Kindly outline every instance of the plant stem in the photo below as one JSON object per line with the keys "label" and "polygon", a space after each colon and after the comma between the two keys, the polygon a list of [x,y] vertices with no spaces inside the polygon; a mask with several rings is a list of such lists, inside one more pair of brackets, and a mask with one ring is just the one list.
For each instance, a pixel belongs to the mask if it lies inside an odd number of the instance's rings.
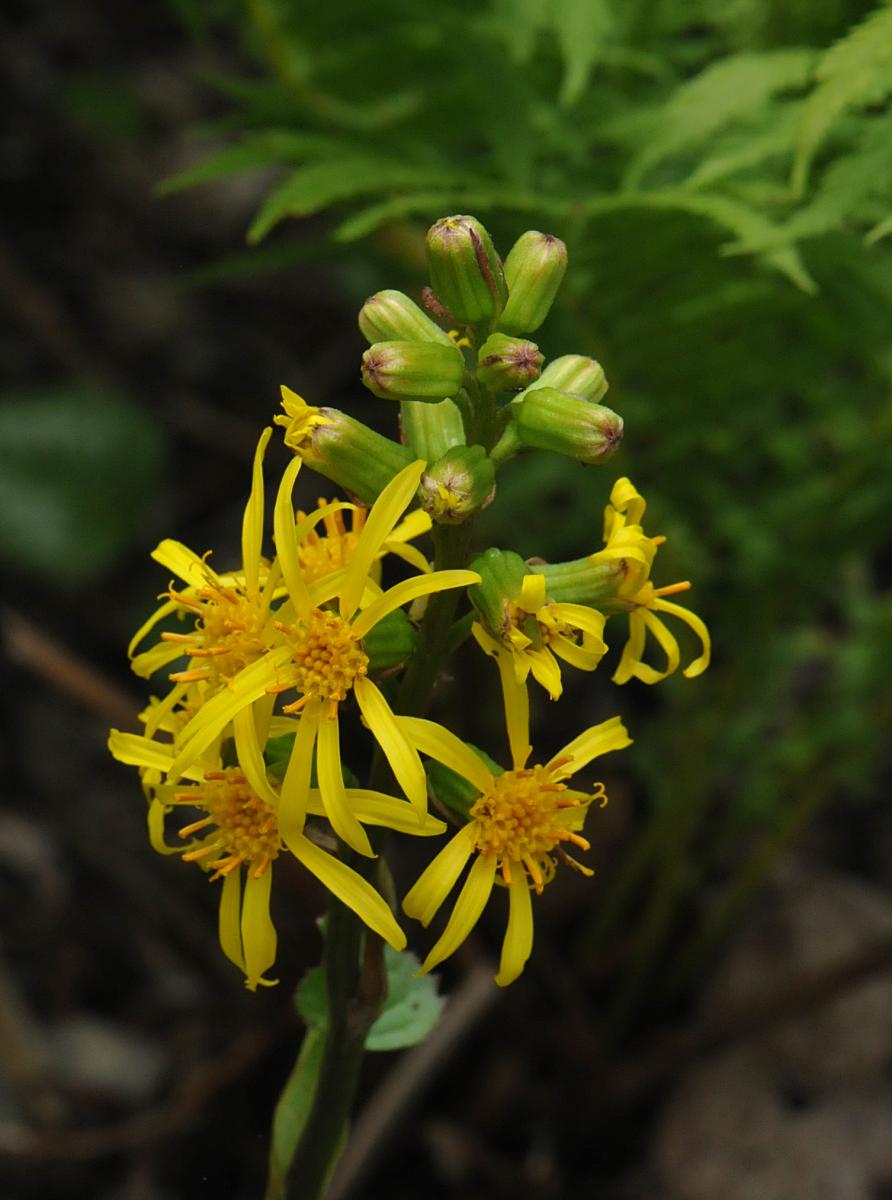
{"label": "plant stem", "polygon": [[311,1111],[286,1176],[285,1200],[319,1200],[323,1195],[342,1144],[357,1087],[367,1034],[380,1010],[386,987],[382,941],[367,930],[356,914],[331,894],[329,898],[323,965],[328,993],[328,1025],[321,1065]]}

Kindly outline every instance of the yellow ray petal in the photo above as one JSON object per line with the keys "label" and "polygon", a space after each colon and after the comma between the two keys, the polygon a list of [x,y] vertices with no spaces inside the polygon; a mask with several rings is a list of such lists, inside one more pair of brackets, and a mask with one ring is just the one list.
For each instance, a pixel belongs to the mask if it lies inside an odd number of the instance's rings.
{"label": "yellow ray petal", "polygon": [[169,729],[171,725],[167,719],[189,690],[189,684],[180,684],[175,687],[160,701],[151,704],[140,716],[145,725],[145,735],[150,738],[161,728]]}
{"label": "yellow ray petal", "polygon": [[147,679],[164,667],[184,656],[182,644],[160,642],[148,650],[134,656],[131,660],[131,668],[139,677]]}
{"label": "yellow ray petal", "polygon": [[385,540],[389,537],[399,518],[411,502],[426,464],[422,461],[416,461],[398,473],[395,477],[383,490],[371,509],[356,545],[352,559],[348,567],[340,597],[340,614],[345,620],[349,620],[361,602],[363,589],[372,564]]}
{"label": "yellow ray petal", "polygon": [[544,575],[531,573],[523,576],[521,587],[521,593],[519,603],[526,613],[536,613],[546,602],[546,581]]}
{"label": "yellow ray petal", "polygon": [[299,562],[298,545],[295,533],[295,516],[292,501],[293,488],[303,460],[296,456],[289,464],[282,477],[274,508],[274,534],[277,559],[295,611],[301,619],[308,620],[312,609],[309,593]]}
{"label": "yellow ray petal", "polygon": [[269,904],[272,876],[272,869],[267,869],[258,879],[249,873],[245,883],[241,919],[241,934],[247,987],[253,991],[259,983],[271,983],[263,978],[264,973],[276,961],[277,935],[270,916]]}
{"label": "yellow ray petal", "polygon": [[372,734],[382,749],[399,784],[417,812],[420,820],[427,808],[427,786],[425,773],[417,751],[398,724],[396,718],[383,695],[374,683],[366,677],[357,677],[354,683],[354,692],[361,712],[367,723]]}
{"label": "yellow ray petal", "polygon": [[191,587],[200,587],[206,584],[208,573],[214,578],[215,574],[203,559],[182,543],[173,539],[163,539],[151,554],[151,557]]}
{"label": "yellow ray petal", "polygon": [[406,947],[406,938],[385,901],[371,885],[354,870],[338,859],[322,850],[306,837],[301,837],[292,848],[293,853],[322,883],[331,892],[362,919],[368,927],[377,933],[395,949],[399,951]]}
{"label": "yellow ray petal", "polygon": [[709,632],[704,622],[692,611],[676,603],[657,598],[654,603],[655,610],[668,612],[676,616],[689,626],[699,638],[702,644],[702,654],[694,660],[682,671],[686,678],[693,678],[701,674],[709,666],[711,655],[711,640]]}
{"label": "yellow ray petal", "polygon": [[339,727],[337,715],[330,717],[321,711],[318,720],[317,747],[317,770],[320,790],[328,819],[339,837],[358,852],[367,856],[374,856],[374,852],[364,830],[352,812],[347,801],[340,760]]}
{"label": "yellow ray petal", "polygon": [[360,613],[352,623],[353,632],[360,638],[364,637],[381,619],[394,610],[422,596],[459,587],[471,586],[480,582],[480,576],[475,572],[464,570],[445,570],[414,577],[399,583],[392,587]]}
{"label": "yellow ray petal", "polygon": [[170,808],[156,798],[150,801],[147,812],[147,826],[150,845],[158,854],[167,855],[181,853],[184,848],[182,842],[176,846],[171,846],[166,843],[164,834],[165,818]]}
{"label": "yellow ray petal", "polygon": [[589,728],[569,743],[550,760],[549,766],[556,761],[569,757],[572,761],[560,770],[561,777],[567,778],[574,774],[595,758],[612,751],[624,748],[632,743],[620,718],[616,716]]}
{"label": "yellow ray petal", "polygon": [[245,668],[221,691],[203,705],[182,732],[178,745],[178,753],[171,767],[171,774],[182,773],[222,732],[235,714],[264,696],[268,688],[276,683],[279,671],[291,658],[290,647],[279,647]]}
{"label": "yellow ray petal", "polygon": [[[384,827],[415,836],[436,836],[447,831],[446,823],[426,812],[420,823],[417,810],[409,803],[386,794],[366,789],[346,788],[347,801],[359,821],[364,824]],[[321,806],[321,798],[315,803]]]}
{"label": "yellow ray petal", "polygon": [[402,907],[408,916],[419,920],[426,928],[450,892],[474,850],[477,834],[475,822],[470,822],[455,834],[428,866],[404,898]]}
{"label": "yellow ray petal", "polygon": [[533,922],[531,897],[526,872],[518,869],[513,872],[509,889],[509,919],[503,942],[499,970],[495,978],[498,986],[507,986],[520,975],[531,953],[533,941]]}
{"label": "yellow ray petal", "polygon": [[248,707],[235,714],[233,718],[233,729],[238,760],[246,780],[255,793],[276,810],[280,799],[270,786],[261,748],[258,738],[253,709]]}
{"label": "yellow ray petal", "polygon": [[549,605],[549,613],[569,625],[584,631],[603,644],[603,635],[606,619],[602,613],[585,605],[561,602]]}
{"label": "yellow ray petal", "polygon": [[432,521],[430,515],[421,509],[416,509],[406,515],[404,519],[395,526],[389,536],[388,541],[401,542],[407,542],[429,531],[432,527]]}
{"label": "yellow ray petal", "polygon": [[220,945],[227,958],[244,972],[245,966],[242,950],[240,917],[241,907],[241,870],[237,869],[224,877],[221,890],[218,925]]}
{"label": "yellow ray petal", "polygon": [[619,663],[611,680],[618,685],[624,684],[636,675],[636,669],[640,663],[644,648],[645,634],[645,627],[642,614],[637,611],[629,612],[629,636],[624,646]]}
{"label": "yellow ray petal", "polygon": [[559,699],[563,690],[560,666],[549,648],[536,649],[530,648],[524,652],[524,656],[528,662],[534,678],[547,692],[551,700]]}
{"label": "yellow ray petal", "polygon": [[[383,550],[406,562],[421,573],[428,573],[432,570],[432,566],[423,553],[410,544],[389,539],[383,545]],[[422,510],[414,510],[419,512]]]}
{"label": "yellow ray petal", "polygon": [[494,882],[496,867],[496,855],[479,855],[474,862],[443,933],[427,956],[421,968],[421,973],[425,973],[451,955],[467,937],[476,924],[490,896]]}
{"label": "yellow ray petal", "polygon": [[307,703],[299,720],[294,742],[282,786],[278,822],[280,834],[286,845],[294,852],[294,843],[303,834],[311,775],[313,750],[315,745],[322,703],[318,697],[312,697]]}
{"label": "yellow ray petal", "polygon": [[[166,774],[170,771],[173,764],[173,746],[169,744],[159,743],[149,738],[112,729],[108,741],[108,747],[114,758],[123,763],[133,766],[156,769]],[[199,782],[204,779],[204,769],[195,763],[181,773],[182,777]]]}
{"label": "yellow ray petal", "polygon": [[448,730],[434,722],[421,718],[396,716],[397,723],[419,752],[433,758],[456,772],[473,784],[481,793],[492,787],[493,777],[482,761],[467,746]]}
{"label": "yellow ray petal", "polygon": [[605,651],[590,649],[584,646],[579,645],[563,635],[556,635],[550,640],[549,647],[552,652],[566,662],[577,669],[585,671],[593,671],[599,664]]}
{"label": "yellow ray petal", "polygon": [[127,650],[128,657],[133,658],[135,649],[151,629],[160,621],[177,611],[177,605],[175,601],[169,600],[161,605],[140,627],[132,637]]}
{"label": "yellow ray petal", "polygon": [[246,590],[252,593],[256,592],[259,586],[259,569],[263,536],[264,498],[263,458],[272,433],[272,427],[267,427],[261,434],[254,454],[252,474],[252,486],[243,516],[242,533],[242,548],[243,566]]}

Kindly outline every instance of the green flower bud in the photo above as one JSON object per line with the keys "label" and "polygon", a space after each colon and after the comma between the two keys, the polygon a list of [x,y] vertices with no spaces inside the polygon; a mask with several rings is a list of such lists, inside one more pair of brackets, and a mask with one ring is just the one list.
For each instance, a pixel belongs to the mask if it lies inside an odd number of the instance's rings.
{"label": "green flower bud", "polygon": [[419,487],[419,498],[421,506],[435,521],[446,524],[458,524],[491,503],[495,490],[495,467],[481,446],[455,446],[429,467],[422,476]]}
{"label": "green flower bud", "polygon": [[523,333],[535,331],[546,318],[562,281],[567,267],[567,252],[565,244],[556,237],[536,231],[528,231],[521,236],[510,251],[504,265],[505,275],[509,290],[509,298],[499,319],[499,327],[509,333]]}
{"label": "green flower bud", "polygon": [[376,623],[362,640],[362,648],[369,658],[368,671],[374,675],[391,671],[403,664],[414,651],[416,642],[416,631],[403,609],[397,609]]}
{"label": "green flower bud", "polygon": [[529,390],[511,406],[511,425],[520,447],[554,451],[589,465],[606,462],[617,450],[623,435],[623,419],[610,409],[577,396],[547,387]]}
{"label": "green flower bud", "polygon": [[411,450],[374,431],[336,408],[310,406],[288,387],[281,388],[284,413],[275,417],[275,423],[285,427],[285,444],[311,468],[339,485],[366,505],[372,504],[386,485],[416,458]]}
{"label": "green flower bud", "polygon": [[464,426],[460,410],[452,399],[446,399],[438,403],[406,401],[400,403],[400,421],[402,440],[412,451],[416,458],[421,458],[430,463],[442,457],[451,448],[465,443]]}
{"label": "green flower bud", "polygon": [[468,567],[480,575],[481,582],[468,588],[468,596],[481,618],[482,622],[494,636],[500,637],[511,624],[510,608],[520,596],[524,577],[530,571],[523,559],[515,552],[492,548],[478,556]]}
{"label": "green flower bud", "polygon": [[398,340],[378,342],[363,354],[361,375],[363,384],[377,396],[385,399],[439,401],[454,394],[461,386],[465,368],[461,352],[452,344]]}
{"label": "green flower bud", "polygon": [[396,290],[390,289],[376,293],[367,300],[360,311],[358,319],[359,328],[370,344],[394,340],[434,342],[449,346],[453,344],[447,332],[442,329],[417,305],[408,297]]}
{"label": "green flower bud", "polygon": [[597,402],[607,393],[608,385],[602,366],[594,359],[577,355],[564,355],[549,362],[538,379],[528,387],[527,391],[547,387],[574,394],[590,401]]}
{"label": "green flower bud", "polygon": [[426,240],[427,257],[432,287],[437,298],[459,322],[474,324],[499,316],[508,299],[508,291],[502,265],[487,231],[481,223],[471,216],[458,215],[441,219],[429,229]]}
{"label": "green flower bud", "polygon": [[613,611],[612,601],[625,580],[628,572],[628,565],[621,557],[598,562],[594,555],[582,559],[561,563],[533,563],[528,565],[529,573],[545,575],[547,592],[552,602],[584,604],[604,612]]}
{"label": "green flower bud", "polygon": [[476,377],[484,386],[493,391],[513,391],[527,386],[538,378],[545,358],[534,343],[495,332],[479,349]]}

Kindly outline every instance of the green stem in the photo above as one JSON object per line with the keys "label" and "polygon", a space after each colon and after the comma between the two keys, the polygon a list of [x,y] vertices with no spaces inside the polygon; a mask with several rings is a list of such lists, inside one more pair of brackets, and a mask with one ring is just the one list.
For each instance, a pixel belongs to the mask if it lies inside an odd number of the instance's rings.
{"label": "green stem", "polygon": [[317,1084],[311,1110],[286,1176],[285,1200],[321,1200],[343,1142],[358,1083],[366,1038],[384,999],[386,985],[382,940],[367,930],[356,914],[332,895],[329,900],[323,963],[328,994],[328,1025]]}

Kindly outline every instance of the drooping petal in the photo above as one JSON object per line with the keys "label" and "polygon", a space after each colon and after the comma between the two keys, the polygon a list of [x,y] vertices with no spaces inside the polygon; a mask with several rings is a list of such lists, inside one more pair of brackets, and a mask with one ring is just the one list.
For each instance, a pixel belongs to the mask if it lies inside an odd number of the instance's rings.
{"label": "drooping petal", "polygon": [[272,433],[272,427],[267,427],[261,434],[256,448],[253,462],[251,491],[243,514],[242,537],[243,566],[246,589],[249,593],[255,593],[259,586],[259,572],[263,534],[264,504],[263,458]]}
{"label": "drooping petal", "polygon": [[176,758],[170,769],[171,775],[182,774],[223,731],[236,713],[249,706],[266,694],[268,688],[276,684],[279,671],[291,658],[291,647],[279,647],[245,668],[225,687],[201,707],[182,732]]}
{"label": "drooping petal", "polygon": [[351,810],[347,800],[340,756],[338,715],[330,716],[320,710],[317,728],[317,770],[320,790],[328,819],[338,836],[359,853],[368,856],[375,856],[365,832]]}
{"label": "drooping petal", "polygon": [[509,919],[502,947],[499,971],[495,978],[499,986],[507,986],[520,975],[531,953],[533,941],[533,922],[531,897],[526,872],[518,869],[513,871],[509,888]]}
{"label": "drooping petal", "polygon": [[702,644],[702,654],[688,665],[683,671],[684,676],[688,678],[694,678],[706,670],[709,665],[711,654],[711,638],[705,623],[692,611],[676,603],[657,598],[654,603],[654,609],[671,613],[680,619],[690,627],[699,638]]}
{"label": "drooping petal", "polygon": [[245,966],[242,950],[241,929],[241,868],[233,871],[223,879],[219,907],[219,938],[221,947],[227,958],[244,972]]}
{"label": "drooping petal", "polygon": [[534,649],[531,647],[524,652],[524,656],[528,662],[534,679],[546,690],[551,700],[559,699],[563,690],[560,667],[549,648]]}
{"label": "drooping petal", "polygon": [[637,674],[636,669],[641,662],[645,639],[645,625],[641,611],[631,611],[629,615],[629,636],[624,646],[619,663],[612,677],[614,683],[621,685],[627,682]]}
{"label": "drooping petal", "polygon": [[552,637],[549,643],[549,649],[556,655],[578,670],[591,671],[597,667],[603,657],[604,651],[597,649],[590,649],[573,641],[564,635],[557,635]]}
{"label": "drooping petal", "polygon": [[474,572],[463,570],[445,570],[414,577],[399,583],[392,587],[360,613],[352,623],[353,633],[361,639],[384,617],[398,608],[422,596],[459,587],[470,586],[480,582],[480,576]]}
{"label": "drooping petal", "polygon": [[405,948],[406,938],[385,901],[371,885],[354,870],[338,859],[324,851],[303,835],[291,848],[293,853],[322,884],[360,917],[370,929],[377,933],[397,951]]}
{"label": "drooping petal", "polygon": [[604,615],[597,610],[584,605],[566,602],[551,604],[548,612],[559,620],[581,630],[603,644],[603,635],[606,619]]}
{"label": "drooping petal", "polygon": [[303,460],[296,456],[288,465],[282,477],[274,508],[274,534],[277,558],[291,601],[298,616],[304,621],[308,620],[312,609],[308,588],[299,562],[298,545],[295,533],[295,517],[292,499],[293,488]]}
{"label": "drooping petal", "polygon": [[420,817],[427,810],[427,786],[425,772],[417,751],[398,722],[382,693],[373,682],[366,677],[357,677],[354,683],[354,691],[360,710],[368,725],[371,732],[383,751],[397,780]]}
{"label": "drooping petal", "polygon": [[266,767],[258,738],[253,709],[248,707],[235,714],[233,718],[233,730],[238,761],[247,782],[255,793],[274,808],[278,808],[279,798],[268,782]]}
{"label": "drooping petal", "polygon": [[474,785],[482,793],[492,787],[493,777],[480,758],[452,733],[434,722],[421,718],[396,716],[397,723],[417,750],[455,771]]}
{"label": "drooping petal", "polygon": [[348,567],[340,597],[340,614],[345,621],[350,619],[361,602],[363,589],[373,561],[414,495],[426,464],[419,460],[400,471],[382,491],[369,513],[367,520],[357,541],[351,561]]}
{"label": "drooping petal", "polygon": [[610,752],[624,748],[632,743],[620,718],[616,716],[589,728],[569,743],[550,760],[549,767],[557,761],[569,758],[570,762],[560,768],[560,777],[567,778],[574,774],[595,758]]}
{"label": "drooping petal", "polygon": [[279,832],[286,845],[294,852],[294,843],[303,833],[311,778],[312,758],[318,730],[322,701],[317,697],[312,697],[307,703],[300,717],[292,749],[281,790],[278,819]]}
{"label": "drooping petal", "polygon": [[147,826],[150,845],[158,854],[167,855],[181,853],[184,849],[183,845],[171,846],[166,843],[164,835],[165,819],[170,808],[157,798],[153,798],[149,804],[147,814]]}
{"label": "drooping petal", "polygon": [[645,627],[651,631],[666,656],[666,665],[663,671],[657,672],[660,678],[664,678],[676,671],[680,662],[680,653],[677,641],[665,624],[654,612],[648,610],[643,613]]}
{"label": "drooping petal", "polygon": [[426,927],[430,922],[452,889],[474,850],[477,834],[475,822],[470,822],[455,834],[428,866],[404,898],[402,906],[407,915],[418,920]]}
{"label": "drooping petal", "polygon": [[276,961],[277,935],[270,916],[269,904],[272,876],[272,869],[267,869],[259,878],[250,873],[245,882],[241,919],[241,934],[247,987],[253,991],[261,983],[267,984],[273,982],[263,979],[264,972]]}
{"label": "drooping petal", "polygon": [[490,896],[494,883],[496,867],[496,855],[478,855],[473,864],[444,931],[427,956],[421,968],[421,973],[426,973],[453,953],[464,941],[477,923]]}

